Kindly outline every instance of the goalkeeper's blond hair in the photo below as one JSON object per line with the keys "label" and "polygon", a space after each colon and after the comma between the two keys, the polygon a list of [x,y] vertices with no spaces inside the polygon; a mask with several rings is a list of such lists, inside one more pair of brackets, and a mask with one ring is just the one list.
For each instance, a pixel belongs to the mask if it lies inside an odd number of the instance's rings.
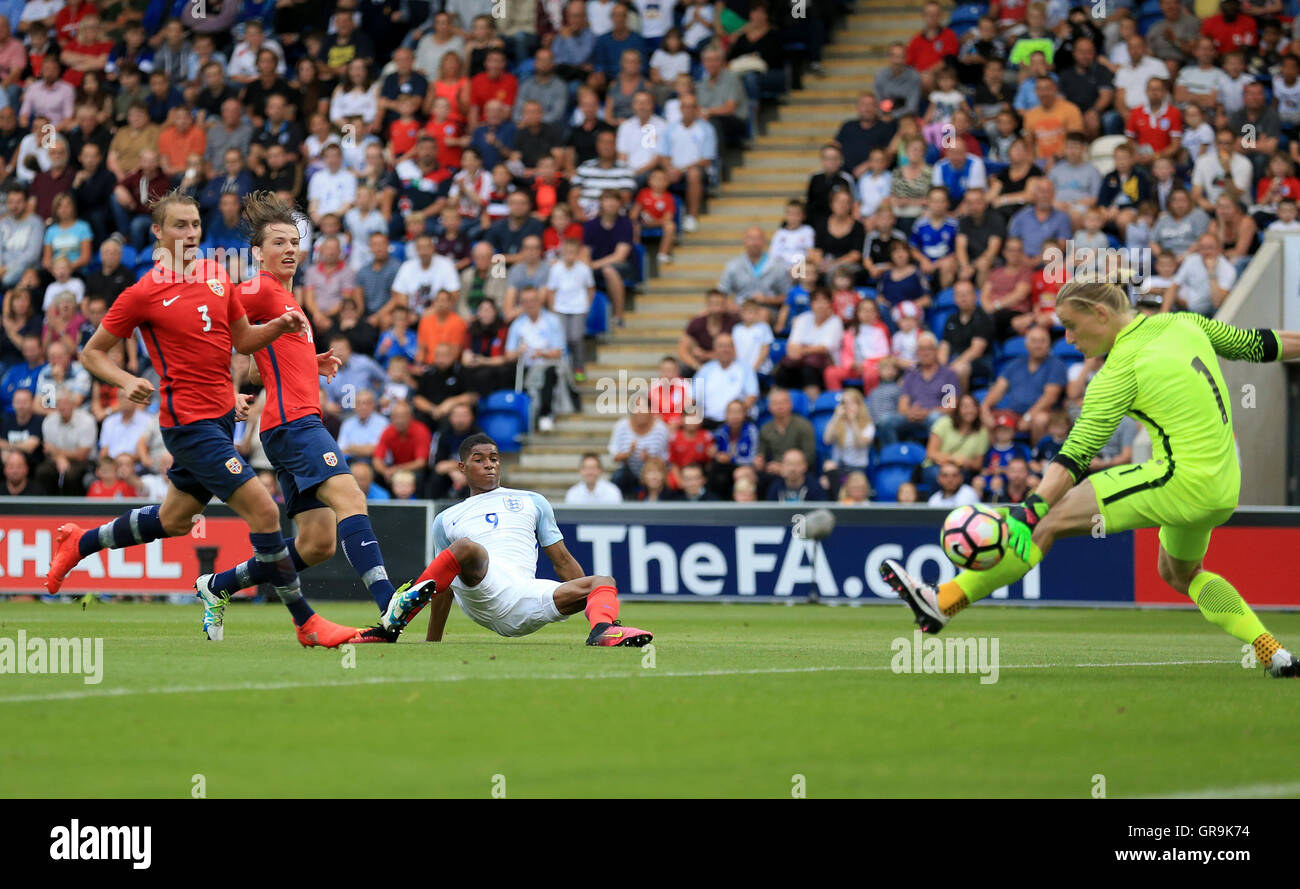
{"label": "goalkeeper's blond hair", "polygon": [[1076,304],[1084,308],[1102,306],[1119,316],[1131,315],[1134,311],[1124,288],[1116,284],[1103,281],[1074,280],[1064,285],[1057,295],[1057,308],[1063,307],[1067,304]]}

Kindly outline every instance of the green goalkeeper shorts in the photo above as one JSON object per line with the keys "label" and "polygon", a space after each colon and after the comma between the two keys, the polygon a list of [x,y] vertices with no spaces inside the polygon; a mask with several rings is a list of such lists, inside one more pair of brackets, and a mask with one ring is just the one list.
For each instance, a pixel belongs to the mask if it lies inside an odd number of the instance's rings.
{"label": "green goalkeeper shorts", "polygon": [[1236,508],[1241,478],[1234,462],[1219,476],[1193,479],[1176,471],[1175,465],[1167,459],[1154,459],[1145,463],[1118,466],[1087,476],[1095,493],[1106,533],[1153,527],[1159,527],[1161,545],[1170,556],[1183,561],[1196,562],[1203,558],[1208,549],[1211,532],[1230,518]]}

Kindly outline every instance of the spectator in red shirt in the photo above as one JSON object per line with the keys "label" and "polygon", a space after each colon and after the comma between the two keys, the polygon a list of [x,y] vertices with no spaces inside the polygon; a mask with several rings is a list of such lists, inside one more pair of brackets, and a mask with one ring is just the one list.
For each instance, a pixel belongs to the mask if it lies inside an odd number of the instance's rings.
{"label": "spectator in red shirt", "polygon": [[[88,498],[107,499],[133,498],[139,495],[137,488],[119,476],[117,462],[110,456],[104,454],[99,458],[96,470],[96,479],[89,488],[86,495]],[[129,462],[124,464],[129,471]]]}
{"label": "spectator in red shirt", "polygon": [[1181,149],[1182,123],[1181,111],[1168,101],[1168,82],[1162,79],[1153,78],[1146,83],[1147,104],[1131,109],[1126,126],[1126,135],[1138,143],[1138,163],[1149,164],[1159,157],[1175,158]]}
{"label": "spectator in red shirt", "polygon": [[398,99],[399,117],[390,124],[388,135],[393,154],[399,161],[407,158],[414,151],[421,129],[420,124],[415,115],[422,97],[407,93]]}
{"label": "spectator in red shirt", "polygon": [[644,227],[660,228],[661,232],[658,254],[658,259],[661,264],[671,263],[675,231],[676,198],[668,191],[668,177],[666,172],[659,167],[650,172],[647,186],[638,193],[635,200],[640,225]]}
{"label": "spectator in red shirt", "polygon": [[1254,19],[1241,13],[1239,0],[1222,0],[1219,13],[1204,20],[1201,29],[1202,35],[1209,37],[1214,41],[1218,55],[1257,45],[1258,39],[1258,26]]}
{"label": "spectator in red shirt", "polygon": [[651,383],[649,395],[649,407],[652,414],[665,422],[670,429],[676,429],[682,424],[688,393],[689,383],[681,377],[679,364],[673,357],[667,356],[661,360],[659,368],[660,376]]}
{"label": "spectator in red shirt", "polygon": [[941,8],[937,2],[927,2],[923,9],[924,27],[908,44],[906,52],[906,65],[921,73],[923,90],[927,94],[935,88],[933,72],[950,58],[955,59],[959,50],[959,42],[954,32],[941,24]]}
{"label": "spectator in red shirt", "polygon": [[419,474],[426,466],[431,452],[432,436],[427,426],[413,418],[413,409],[406,401],[399,401],[393,404],[390,417],[391,423],[381,434],[373,454],[373,466],[380,476],[391,485],[394,474],[405,470]]}
{"label": "spectator in red shirt", "polygon": [[685,467],[692,464],[707,464],[712,461],[716,448],[714,436],[703,428],[701,414],[692,412],[685,415],[683,424],[676,429],[669,441],[669,460],[671,467],[670,484],[675,488],[680,487],[679,473]]}
{"label": "spectator in red shirt", "polygon": [[88,16],[97,15],[95,4],[89,0],[74,0],[64,5],[56,16],[54,37],[58,43],[64,46],[74,41],[78,35],[78,26],[82,20]]}
{"label": "spectator in red shirt", "polygon": [[425,130],[434,140],[437,146],[437,160],[440,167],[449,169],[461,167],[462,150],[470,143],[470,136],[461,133],[460,122],[453,116],[450,100],[443,96],[437,96],[433,103],[433,113],[425,126]]}
{"label": "spectator in red shirt", "polygon": [[507,108],[514,107],[518,91],[518,82],[515,76],[506,71],[507,58],[504,49],[493,47],[487,54],[483,71],[473,77],[470,82],[470,98],[469,121],[466,132],[473,132],[482,120],[484,107],[488,101],[495,100],[502,102]]}

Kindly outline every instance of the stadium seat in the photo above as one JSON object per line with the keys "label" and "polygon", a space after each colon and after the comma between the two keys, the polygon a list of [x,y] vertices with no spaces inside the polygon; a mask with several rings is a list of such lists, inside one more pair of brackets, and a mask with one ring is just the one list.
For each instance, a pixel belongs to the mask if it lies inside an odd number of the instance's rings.
{"label": "stadium seat", "polygon": [[519,415],[513,408],[504,410],[481,410],[477,419],[479,427],[496,442],[500,453],[517,453],[521,448],[520,439],[528,432],[528,427],[520,421]]}
{"label": "stadium seat", "polygon": [[934,301],[933,306],[941,309],[955,307],[955,303],[954,288],[950,287],[939,292]]}
{"label": "stadium seat", "polygon": [[1078,349],[1061,337],[1052,347],[1052,354],[1057,357],[1067,362],[1071,362],[1083,360],[1085,356]]}
{"label": "stadium seat", "polygon": [[930,313],[930,328],[936,337],[942,338],[943,333],[946,322],[951,316],[957,312],[956,307],[949,307],[940,309],[932,309]]}
{"label": "stadium seat", "polygon": [[872,469],[872,486],[876,493],[876,499],[885,502],[896,501],[898,488],[904,483],[912,480],[915,470],[925,459],[926,450],[924,446],[913,443],[899,443],[883,447]]}
{"label": "stadium seat", "polygon": [[[1113,155],[1116,147],[1126,142],[1127,138],[1123,134],[1102,136],[1093,141],[1089,149],[1089,161],[1105,176],[1114,169]],[[992,171],[988,171],[990,176],[994,175]]]}
{"label": "stadium seat", "polygon": [[1011,359],[1027,355],[1027,350],[1024,336],[1019,336],[1010,338],[1002,343],[999,350],[999,357],[1005,359]]}
{"label": "stadium seat", "polygon": [[140,260],[139,251],[130,244],[122,245],[122,257],[121,264],[125,267],[134,268]]}
{"label": "stadium seat", "polygon": [[602,290],[597,290],[588,313],[586,325],[586,335],[591,336],[596,336],[608,332],[608,317],[609,301],[607,296]]}
{"label": "stadium seat", "polygon": [[842,391],[825,391],[820,394],[814,403],[811,412],[814,419],[820,414],[831,415],[839,405],[842,397]]}
{"label": "stadium seat", "polygon": [[777,339],[770,345],[769,357],[773,365],[779,364],[786,354],[787,339]]}
{"label": "stadium seat", "polygon": [[811,413],[811,405],[807,396],[802,390],[792,390],[788,391],[791,397],[793,412],[801,415],[807,418]]}
{"label": "stadium seat", "polygon": [[512,412],[516,414],[525,431],[531,428],[531,400],[527,393],[510,390],[503,390],[490,393],[479,405],[480,412]]}
{"label": "stadium seat", "polygon": [[403,262],[406,258],[406,246],[404,242],[399,241],[395,241],[390,244],[390,255],[399,262]]}

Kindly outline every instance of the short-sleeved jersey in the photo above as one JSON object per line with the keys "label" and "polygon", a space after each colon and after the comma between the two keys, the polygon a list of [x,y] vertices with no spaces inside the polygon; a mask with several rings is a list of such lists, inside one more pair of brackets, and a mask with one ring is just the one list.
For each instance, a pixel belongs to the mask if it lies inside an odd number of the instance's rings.
{"label": "short-sleeved jersey", "polygon": [[[507,566],[512,571],[535,578],[539,547],[544,548],[562,540],[551,505],[545,498],[534,492],[499,487],[491,491],[475,495],[439,513],[433,521],[433,539],[435,552],[440,553],[457,540],[468,538],[485,547],[490,562]],[[465,590],[458,580],[452,583],[456,590]]]}
{"label": "short-sleeved jersey", "polygon": [[[261,426],[262,432],[302,417],[320,413],[320,382],[314,341],[310,325],[305,331],[281,336],[265,348],[255,353],[254,357],[266,391],[266,408],[262,413]],[[240,297],[251,323],[258,324],[271,321],[288,311],[304,312],[291,293],[269,272],[264,271],[239,287]]]}
{"label": "short-sleeved jersey", "polygon": [[151,359],[161,378],[160,426],[178,426],[223,416],[234,409],[234,395],[231,371],[232,325],[246,314],[242,304],[224,269],[217,263],[205,259],[196,265],[194,272],[177,283],[175,274],[158,263],[148,274],[122,292],[103,319],[102,327],[115,337],[126,340],[139,328]]}
{"label": "short-sleeved jersey", "polygon": [[[1077,480],[1083,477],[1093,456],[1104,447],[1126,414],[1146,426],[1153,444],[1153,457],[1167,462],[1167,478],[1179,477],[1194,484],[1203,482],[1209,487],[1239,485],[1239,469],[1234,445],[1230,398],[1222,377],[1217,356],[1235,360],[1262,362],[1278,360],[1281,345],[1276,333],[1267,329],[1245,330],[1189,312],[1138,317],[1119,332],[1105,363],[1086,389],[1080,416],[1056,458]],[[1236,490],[1223,495],[1235,504]]]}

